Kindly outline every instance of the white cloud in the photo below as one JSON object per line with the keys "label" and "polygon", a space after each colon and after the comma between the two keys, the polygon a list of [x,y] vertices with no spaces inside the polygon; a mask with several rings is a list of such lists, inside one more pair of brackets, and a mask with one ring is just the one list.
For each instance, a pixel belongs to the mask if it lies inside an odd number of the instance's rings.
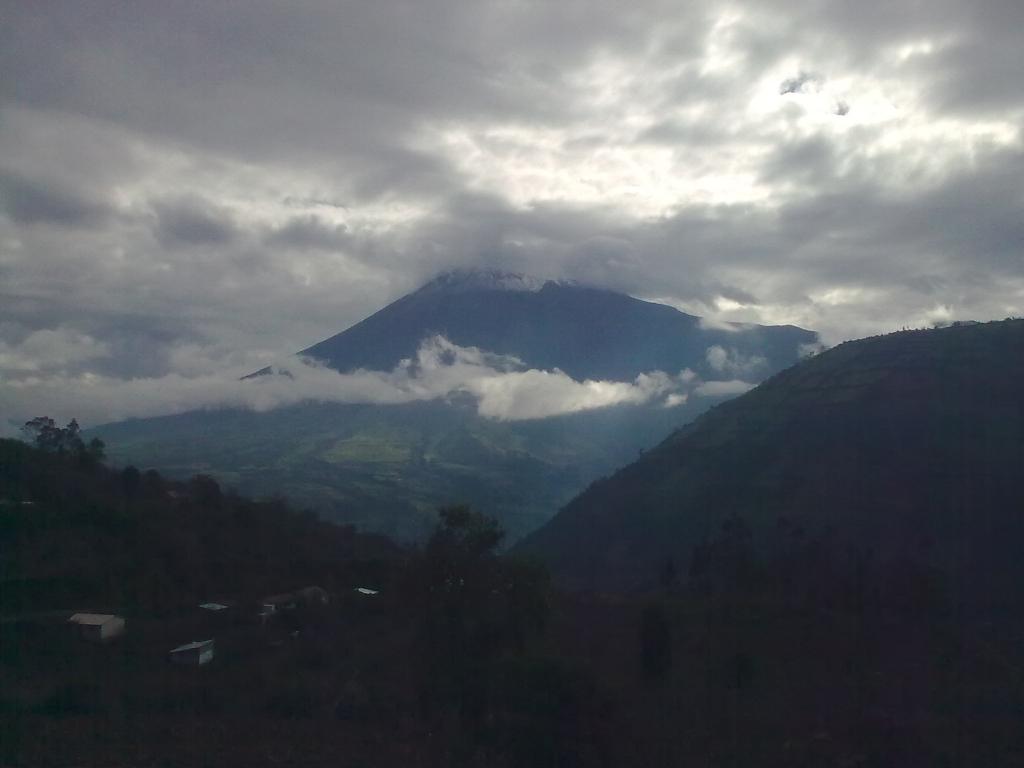
{"label": "white cloud", "polygon": [[705,315],[700,317],[699,322],[699,327],[704,330],[716,330],[734,333],[738,333],[750,327],[750,324],[727,321],[721,319],[714,315]]}
{"label": "white cloud", "polygon": [[663,404],[665,408],[672,408],[686,403],[689,395],[680,393],[672,393],[666,398]]}
{"label": "white cloud", "polygon": [[697,385],[694,390],[694,395],[712,397],[740,395],[754,388],[757,384],[741,380],[735,379],[733,380],[709,381],[703,382]]}
{"label": "white cloud", "polygon": [[766,357],[758,355],[745,355],[732,348],[727,349],[719,345],[713,345],[706,350],[706,359],[708,364],[714,371],[737,376],[744,375],[749,375],[763,369],[767,363]]}
{"label": "white cloud", "polygon": [[0,379],[6,374],[61,370],[80,363],[110,356],[110,350],[108,345],[88,335],[69,328],[60,327],[55,329],[44,329],[33,332],[19,343],[13,344],[0,340]]}
{"label": "white cloud", "polygon": [[595,381],[576,382],[561,371],[541,371],[535,369],[527,371],[484,376],[466,384],[465,388],[479,397],[479,411],[482,416],[504,420],[539,418],[623,404],[641,405],[669,392],[680,383],[661,372],[641,374],[632,382]]}
{"label": "white cloud", "polygon": [[189,376],[175,373],[157,378],[122,379],[86,373],[79,375],[28,376],[17,380],[0,380],[0,410],[12,416],[8,431],[35,415],[48,414],[59,421],[77,417],[84,425],[124,419],[177,413],[204,408],[238,407],[264,411],[305,401],[386,404],[442,399],[463,392],[476,398],[479,415],[498,420],[536,419],[617,405],[640,405],[666,398],[665,405],[678,405],[686,399],[683,390],[695,380],[690,370],[673,377],[660,371],[641,374],[630,382],[575,380],[560,370],[526,370],[517,358],[492,354],[473,347],[460,347],[437,335],[424,341],[414,358],[402,361],[394,370],[340,373],[308,359],[294,358],[275,366],[275,370],[288,372],[245,379],[241,368]]}
{"label": "white cloud", "polygon": [[708,363],[714,370],[719,371],[723,370],[727,361],[727,352],[720,346],[717,345],[709,347],[706,351],[706,359]]}
{"label": "white cloud", "polygon": [[811,357],[818,354],[826,349],[826,345],[819,341],[816,342],[806,343],[798,345],[798,356],[801,358]]}
{"label": "white cloud", "polygon": [[[427,4],[304,2],[256,5],[239,15],[214,4],[98,2],[62,6],[62,24],[49,23],[44,3],[9,3],[0,32],[8,88],[0,95],[0,311],[25,334],[71,326],[109,350],[91,372],[157,380],[165,373],[196,374],[172,359],[178,346],[196,344],[260,353],[304,348],[377,310],[444,268],[484,265],[590,282],[694,310],[704,326],[736,331],[731,322],[790,323],[821,331],[828,343],[935,321],[936,306],[954,318],[989,319],[1024,313],[1024,263],[1021,259],[1024,5],[1017,0],[989,0],[982,12],[963,0],[936,0],[933,13],[920,14],[910,0],[792,0],[740,5],[719,0],[538,3],[444,0]],[[0,365],[80,373],[89,359],[54,361],[53,350],[21,348],[8,337]]]}

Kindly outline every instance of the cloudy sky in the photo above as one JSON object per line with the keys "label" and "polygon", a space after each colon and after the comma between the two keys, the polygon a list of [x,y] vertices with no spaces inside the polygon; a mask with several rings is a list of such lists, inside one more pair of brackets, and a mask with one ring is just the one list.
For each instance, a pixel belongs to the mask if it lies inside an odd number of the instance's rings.
{"label": "cloudy sky", "polygon": [[0,0],[0,395],[0,409],[13,423],[89,385],[149,387],[257,367],[341,330],[444,269],[479,265],[606,286],[716,319],[796,324],[822,332],[827,342],[957,318],[991,319],[1024,314],[1024,4],[1017,0],[910,0],[717,2],[469,0],[230,2],[65,2]]}

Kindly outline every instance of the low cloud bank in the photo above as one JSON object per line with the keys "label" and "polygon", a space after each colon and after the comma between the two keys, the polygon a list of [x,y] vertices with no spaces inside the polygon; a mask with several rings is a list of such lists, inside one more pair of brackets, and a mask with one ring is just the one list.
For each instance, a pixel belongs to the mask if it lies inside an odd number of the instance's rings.
{"label": "low cloud bank", "polygon": [[691,394],[699,396],[734,394],[754,386],[744,381],[701,381],[689,368],[675,375],[657,371],[639,374],[633,381],[577,381],[560,370],[529,369],[515,357],[492,354],[474,347],[461,347],[438,335],[424,340],[415,357],[404,360],[391,371],[360,370],[343,374],[307,358],[293,358],[271,367],[274,373],[242,380],[243,370],[227,370],[220,373],[188,376],[175,373],[156,378],[121,379],[89,373],[28,376],[4,380],[0,370],[0,410],[9,416],[4,429],[9,434],[30,417],[46,414],[62,421],[74,417],[89,425],[130,418],[166,415],[204,408],[236,407],[265,411],[306,401],[375,404],[396,404],[443,399],[462,394],[474,396],[480,416],[500,420],[536,419],[619,405],[659,404],[667,408],[683,404]]}
{"label": "low cloud bank", "polygon": [[0,383],[4,373],[15,374],[30,374],[65,369],[70,365],[107,357],[110,353],[109,346],[90,336],[65,327],[34,331],[15,346],[0,338]]}
{"label": "low cloud bank", "polygon": [[725,396],[736,396],[744,393],[754,388],[757,384],[737,379],[731,380],[717,381],[707,381],[699,383],[694,390],[694,394],[698,396],[714,397]]}
{"label": "low cloud bank", "polygon": [[706,350],[706,360],[709,366],[717,372],[739,376],[752,374],[760,370],[764,370],[767,365],[767,359],[759,355],[745,355],[737,350],[731,348],[727,349],[719,345],[713,345]]}

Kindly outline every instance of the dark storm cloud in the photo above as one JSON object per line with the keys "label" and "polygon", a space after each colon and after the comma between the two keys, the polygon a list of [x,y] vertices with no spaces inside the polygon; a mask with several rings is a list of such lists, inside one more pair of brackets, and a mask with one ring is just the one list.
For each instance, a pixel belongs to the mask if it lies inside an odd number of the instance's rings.
{"label": "dark storm cloud", "polygon": [[975,117],[984,112],[1006,113],[1008,109],[1019,109],[1024,103],[1024,81],[1018,76],[1021,69],[1021,26],[1024,21],[1024,7],[1016,0],[985,0],[976,4],[959,0],[938,0],[925,6],[909,2],[887,2],[883,0],[870,0],[855,6],[838,2],[821,4],[808,2],[790,6],[792,12],[802,18],[806,30],[812,35],[825,31],[840,41],[851,58],[870,56],[885,47],[928,42],[931,50],[904,65],[916,70],[915,79],[936,106],[943,110],[965,111]]}
{"label": "dark storm cloud", "polygon": [[1024,175],[1024,152],[1000,152],[990,158],[979,172],[964,173],[950,179],[948,183],[901,205],[898,215],[886,217],[886,228],[879,235],[879,239],[900,242],[916,237],[933,253],[942,253],[949,259],[955,259],[974,272],[997,279],[1019,277],[1024,259],[1024,195],[1020,182]]}
{"label": "dark storm cloud", "polygon": [[796,180],[805,185],[820,186],[834,178],[837,170],[836,149],[832,141],[819,135],[808,138],[785,142],[778,146],[762,166],[761,171],[762,179],[768,182],[776,181],[780,179]]}
{"label": "dark storm cloud", "polygon": [[345,225],[328,225],[316,216],[295,217],[267,235],[266,242],[269,246],[291,248],[303,250],[309,249],[331,251],[339,250],[350,244],[352,240]]}
{"label": "dark storm cloud", "polygon": [[623,9],[612,2],[567,2],[555,9],[447,0],[426,4],[411,2],[325,2],[284,5],[270,2],[187,5],[160,2],[108,3],[98,6],[46,3],[23,4],[11,12],[0,36],[0,63],[6,73],[4,91],[9,100],[38,107],[66,109],[233,154],[332,164],[369,186],[422,162],[431,174],[430,158],[418,158],[402,140],[423,117],[471,118],[500,116],[535,121],[557,120],[571,110],[560,83],[568,65],[582,60],[601,45],[630,50],[645,45],[651,20],[673,4],[659,2],[637,9]]}
{"label": "dark storm cloud", "polygon": [[718,125],[706,120],[698,120],[686,121],[676,119],[660,121],[640,132],[637,138],[637,142],[649,142],[659,144],[697,146],[709,144],[719,144],[729,139],[728,131],[725,126]]}
{"label": "dark storm cloud", "polygon": [[236,235],[236,228],[230,214],[226,211],[201,198],[186,198],[156,202],[152,207],[157,217],[154,232],[160,243],[167,247],[198,245],[223,245],[229,243]]}
{"label": "dark storm cloud", "polygon": [[819,79],[815,74],[801,72],[794,77],[788,78],[781,83],[779,90],[780,95],[799,93],[808,85]]}
{"label": "dark storm cloud", "polygon": [[14,222],[22,224],[51,223],[63,226],[89,226],[101,223],[112,211],[104,204],[57,185],[49,185],[12,173],[0,171],[0,206]]}
{"label": "dark storm cloud", "polygon": [[271,355],[302,348],[351,324],[443,269],[480,265],[595,283],[726,319],[796,322],[826,331],[831,340],[927,321],[933,313],[995,317],[1022,311],[1024,292],[1021,126],[1024,122],[1024,8],[1018,0],[937,0],[926,7],[910,0],[831,1],[775,0],[743,7],[712,1],[682,5],[665,0],[502,3],[476,0],[165,3],[8,3],[0,30],[0,190],[0,341],[10,366],[32,362],[123,377],[257,367]]}

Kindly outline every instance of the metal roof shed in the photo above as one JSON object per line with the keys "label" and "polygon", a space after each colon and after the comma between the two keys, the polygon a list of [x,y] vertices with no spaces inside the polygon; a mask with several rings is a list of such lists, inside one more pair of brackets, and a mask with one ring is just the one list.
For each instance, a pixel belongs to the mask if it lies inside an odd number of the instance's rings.
{"label": "metal roof shed", "polygon": [[75,613],[68,619],[68,623],[76,625],[80,634],[84,639],[95,642],[105,642],[123,634],[125,627],[125,621],[122,617],[110,614],[84,613]]}
{"label": "metal roof shed", "polygon": [[172,649],[169,653],[170,660],[175,663],[188,666],[202,666],[213,660],[215,649],[215,639],[200,641],[194,641]]}

